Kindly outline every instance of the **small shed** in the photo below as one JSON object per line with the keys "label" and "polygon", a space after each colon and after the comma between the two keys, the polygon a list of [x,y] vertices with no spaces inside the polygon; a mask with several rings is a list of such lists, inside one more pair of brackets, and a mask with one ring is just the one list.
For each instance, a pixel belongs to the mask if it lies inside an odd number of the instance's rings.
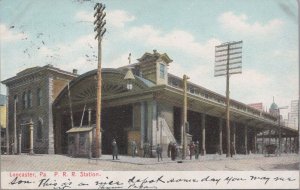
{"label": "small shed", "polygon": [[87,127],[83,126],[81,127],[74,127],[69,130],[66,132],[68,135],[68,155],[74,157],[87,157],[91,158],[92,154],[92,144],[94,133],[94,131],[95,127]]}

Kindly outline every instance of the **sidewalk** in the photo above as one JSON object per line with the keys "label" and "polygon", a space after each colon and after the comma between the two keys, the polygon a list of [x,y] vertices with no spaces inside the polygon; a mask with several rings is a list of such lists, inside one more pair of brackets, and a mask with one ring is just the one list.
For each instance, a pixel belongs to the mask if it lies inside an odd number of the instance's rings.
{"label": "sidewalk", "polygon": [[299,155],[295,154],[265,157],[261,154],[241,155],[236,155],[232,158],[226,158],[226,155],[212,155],[200,156],[198,160],[193,159],[179,160],[173,161],[169,158],[163,158],[163,161],[159,162],[158,163],[157,158],[144,158],[119,155],[119,160],[112,160],[112,155],[102,155],[99,159],[77,158],[70,157],[63,155],[36,154],[32,155],[24,154],[19,155],[1,155],[1,171],[77,171],[96,170],[119,171],[143,171],[145,170],[150,171],[154,170],[167,171],[214,171],[219,170],[224,171],[228,170],[233,171],[264,170],[299,170]]}
{"label": "sidewalk", "polygon": [[[119,155],[119,160],[112,160],[112,156],[110,155],[102,155],[99,160],[94,158],[90,159],[89,158],[89,162],[95,162],[103,160],[106,161],[123,163],[127,163],[139,165],[152,165],[156,164],[175,163],[181,163],[198,162],[209,161],[230,160],[238,160],[247,159],[262,158],[266,156],[262,154],[255,154],[245,155],[239,154],[232,157],[226,157],[226,154],[221,155],[213,154],[208,154],[204,156],[199,156],[199,160],[198,158],[197,161],[193,155],[192,160],[188,157],[187,156],[185,160],[179,159],[179,158],[174,161],[170,160],[172,159],[167,157],[162,159],[164,160],[158,162],[157,158],[153,158],[133,157],[125,155]],[[282,154],[280,157],[290,156],[296,154]],[[274,155],[269,156],[274,158]]]}

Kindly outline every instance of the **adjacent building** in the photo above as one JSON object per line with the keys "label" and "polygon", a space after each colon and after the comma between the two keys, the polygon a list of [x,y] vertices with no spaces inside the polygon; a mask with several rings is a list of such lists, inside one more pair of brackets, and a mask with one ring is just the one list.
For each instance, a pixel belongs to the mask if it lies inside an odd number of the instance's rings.
{"label": "adjacent building", "polygon": [[53,119],[52,106],[53,102],[64,87],[73,79],[77,76],[76,71],[73,73],[67,72],[60,69],[56,68],[51,65],[45,65],[47,66],[29,68],[17,73],[17,75],[1,82],[7,86],[8,104],[8,127],[9,153],[27,152],[29,151],[30,139],[29,137],[30,133],[29,128],[27,124],[31,121],[34,123],[33,134],[34,153],[54,153]]}
{"label": "adjacent building", "polygon": [[2,153],[6,152],[6,125],[7,113],[7,109],[6,104],[7,106],[6,96],[1,94],[0,95],[0,119],[1,135],[1,151]]}
{"label": "adjacent building", "polygon": [[299,101],[297,100],[292,100],[291,103],[291,109],[289,114],[288,112],[288,119],[287,123],[289,127],[296,129],[298,128],[298,124],[299,120],[298,118],[299,106]]}

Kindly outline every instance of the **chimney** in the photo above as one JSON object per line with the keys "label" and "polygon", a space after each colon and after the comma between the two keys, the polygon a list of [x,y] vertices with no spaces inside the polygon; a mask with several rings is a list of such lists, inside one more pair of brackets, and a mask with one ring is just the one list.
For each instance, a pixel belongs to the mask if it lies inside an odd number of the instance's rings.
{"label": "chimney", "polygon": [[78,70],[77,69],[73,69],[73,74],[77,75],[78,74]]}

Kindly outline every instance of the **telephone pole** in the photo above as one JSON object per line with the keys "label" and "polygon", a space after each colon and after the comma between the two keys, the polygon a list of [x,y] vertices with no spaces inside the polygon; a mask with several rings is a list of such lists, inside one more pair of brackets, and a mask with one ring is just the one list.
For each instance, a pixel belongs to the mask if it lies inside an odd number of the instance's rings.
{"label": "telephone pole", "polygon": [[186,158],[187,138],[186,134],[187,120],[187,80],[190,78],[186,75],[183,75],[183,116],[182,133],[182,159],[184,159]]}
{"label": "telephone pole", "polygon": [[97,96],[96,117],[96,127],[95,148],[95,157],[97,158],[101,157],[102,150],[101,131],[101,94],[102,96],[101,88],[101,84],[102,80],[101,71],[102,50],[102,39],[106,31],[105,24],[106,24],[106,20],[104,20],[106,13],[104,12],[105,8],[105,5],[101,3],[96,3],[96,4],[94,8],[95,11],[94,16],[97,19],[93,22],[95,26],[94,31],[98,33],[96,34],[95,39],[98,39],[98,59],[97,80]]}
{"label": "telephone pole", "polygon": [[229,87],[229,79],[230,75],[234,74],[238,74],[242,72],[242,41],[237,41],[239,42],[227,42],[215,47],[215,77],[220,76],[226,76],[226,124],[227,148],[226,157],[230,157],[231,140],[230,137],[230,103],[229,92],[230,94]]}

